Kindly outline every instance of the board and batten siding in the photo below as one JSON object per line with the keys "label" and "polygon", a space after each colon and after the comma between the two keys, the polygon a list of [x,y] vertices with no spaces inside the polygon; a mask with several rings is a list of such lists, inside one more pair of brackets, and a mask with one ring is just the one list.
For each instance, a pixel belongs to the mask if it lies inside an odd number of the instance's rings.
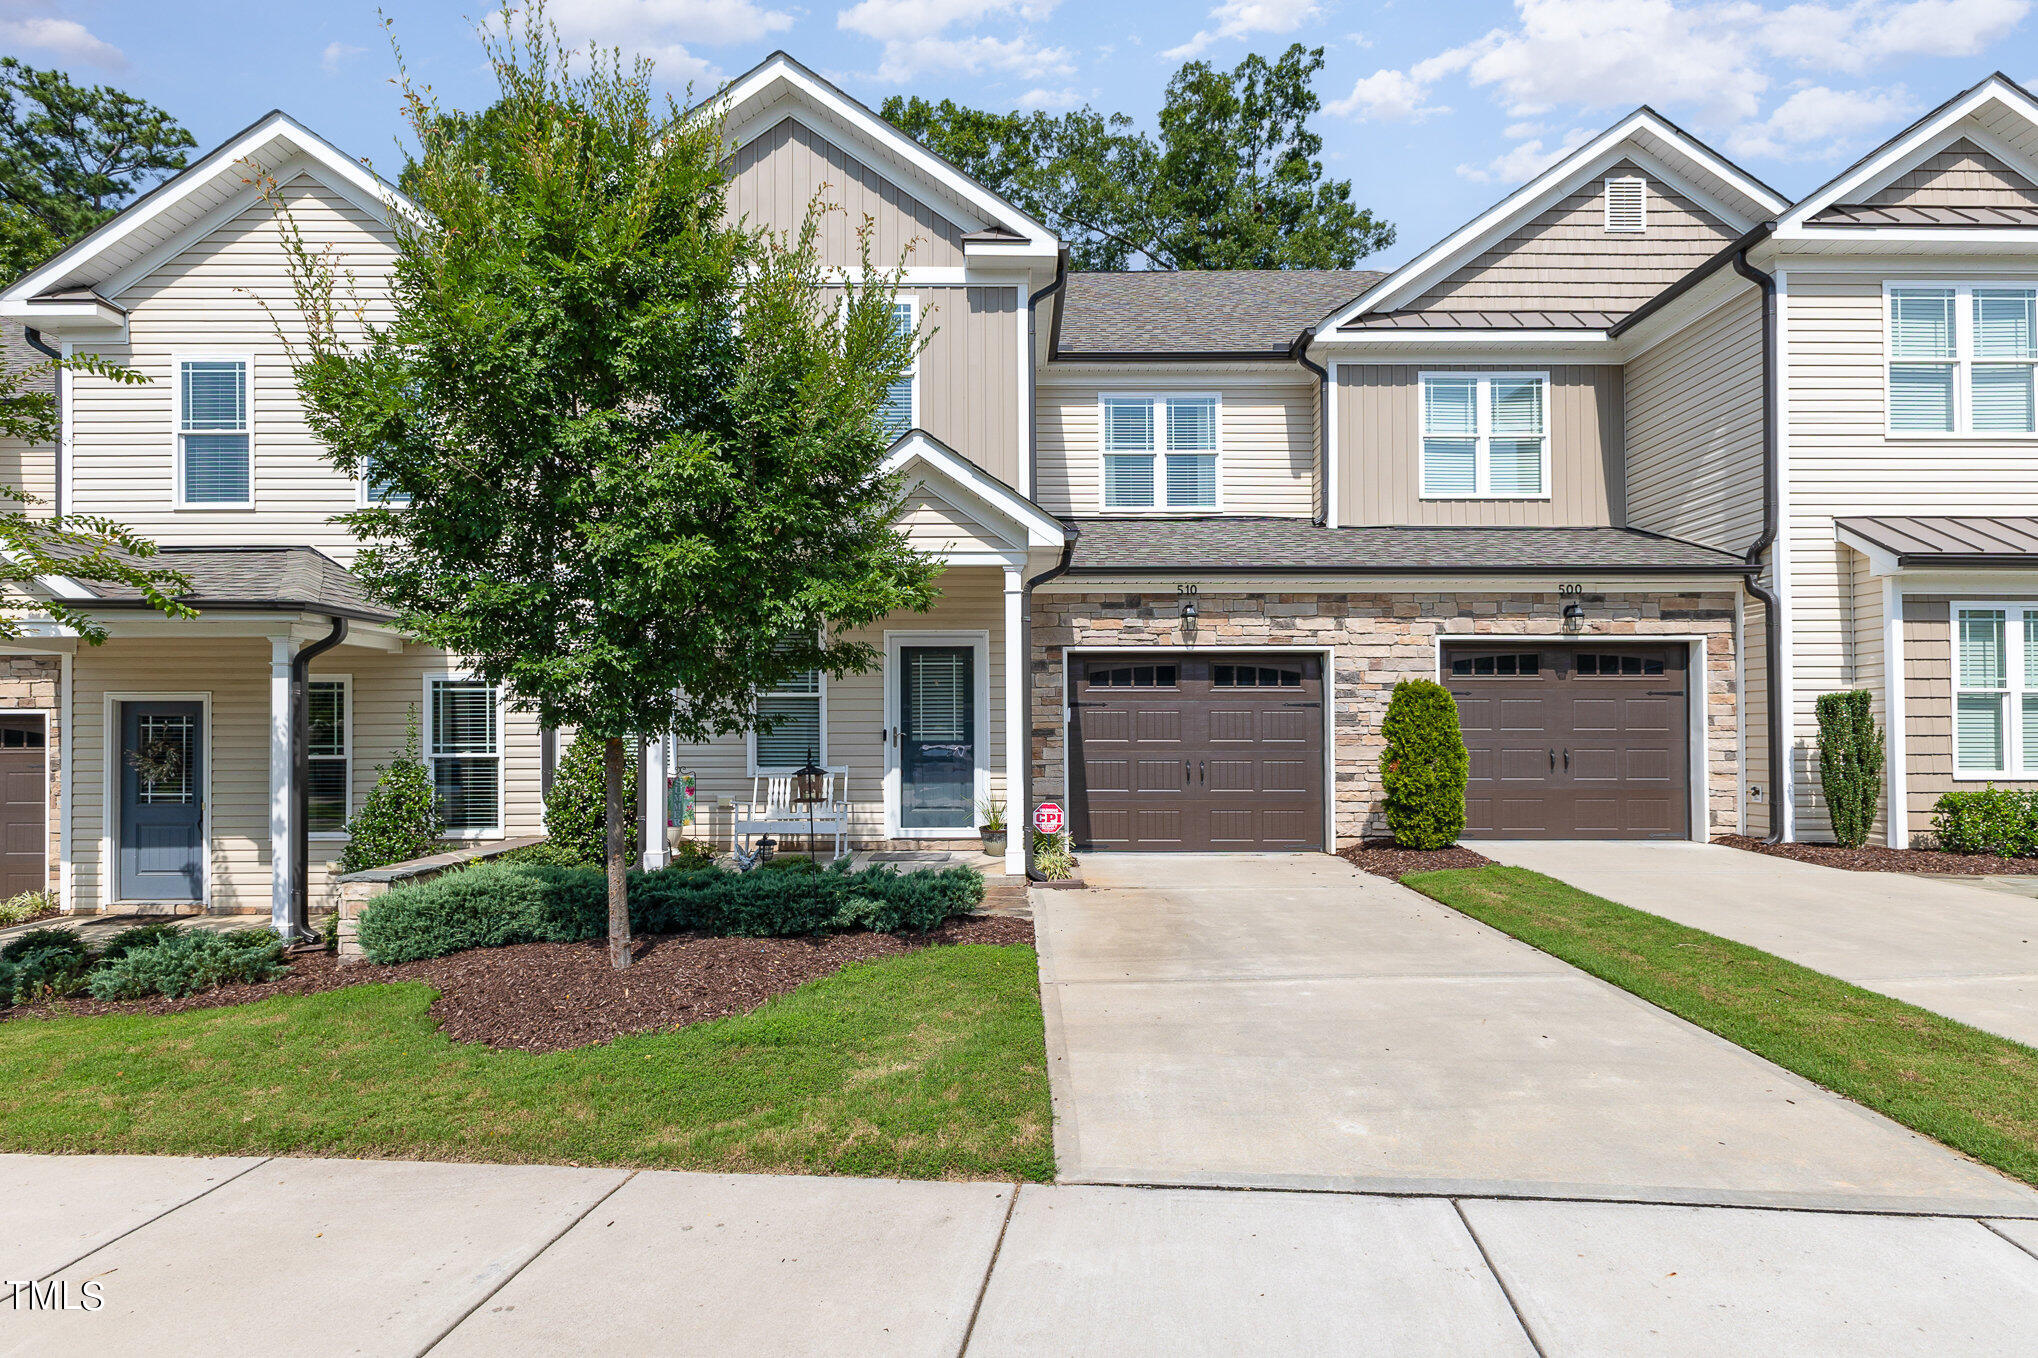
{"label": "board and batten siding", "polygon": [[1759,537],[1762,520],[1764,402],[1761,298],[1751,289],[1663,340],[1625,365],[1626,515],[1628,526],[1730,551],[1743,551]]}
{"label": "board and batten siding", "polygon": [[921,331],[928,339],[918,361],[918,425],[927,432],[1014,490],[1020,486],[1022,387],[1019,367],[1025,350],[1019,287],[1002,285],[911,288],[918,303]]}
{"label": "board and batten siding", "polygon": [[[76,793],[71,800],[75,908],[96,911],[108,905],[112,868],[105,859],[107,779],[119,777],[116,759],[108,747],[106,715],[108,695],[204,695],[209,702],[209,807],[211,835],[207,850],[212,909],[269,912],[272,884],[269,826],[270,642],[261,638],[202,637],[196,624],[192,638],[114,639],[80,653],[73,665],[72,769]],[[351,805],[357,812],[376,775],[402,748],[409,715],[422,708],[424,675],[458,671],[442,654],[419,646],[397,653],[343,646],[321,657],[311,670],[312,678],[350,675],[352,702]],[[503,712],[505,835],[539,834],[542,826],[539,743],[535,716]],[[309,844],[313,900],[319,900],[339,841],[315,836]]]}
{"label": "board and batten siding", "polygon": [[729,184],[726,205],[730,219],[796,236],[817,196],[826,207],[818,222],[818,246],[823,264],[856,268],[864,263],[859,233],[867,219],[871,225],[871,263],[876,267],[953,267],[965,264],[962,228],[796,118],[786,117],[736,150],[728,159]]}
{"label": "board and batten siding", "polygon": [[[1620,526],[1623,522],[1622,370],[1617,365],[1560,365],[1370,364],[1341,361],[1335,367],[1339,520],[1342,525],[1543,526]],[[1425,499],[1420,492],[1420,373],[1505,371],[1526,370],[1549,373],[1550,498],[1544,499]]]}
{"label": "board and batten siding", "polygon": [[1978,264],[1963,272],[1925,263],[1916,269],[1885,268],[1879,273],[1790,269],[1782,299],[1787,393],[1788,519],[1793,683],[1793,755],[1797,780],[1795,810],[1800,837],[1826,839],[1831,830],[1811,765],[1817,737],[1815,707],[1818,695],[1852,686],[1853,588],[1849,550],[1835,540],[1835,517],[1882,515],[2038,515],[2037,443],[2027,438],[1902,436],[1886,433],[1885,279],[1958,277],[1965,271],[1989,279],[2017,277],[2016,271]]}
{"label": "board and batten siding", "polygon": [[[874,626],[848,634],[885,654],[885,633],[980,631],[988,632],[989,749],[978,751],[994,798],[1005,799],[1004,624],[1003,572],[993,568],[957,567],[939,577],[940,599],[929,613],[893,615]],[[826,748],[822,760],[830,768],[848,767],[852,841],[864,845],[882,840],[884,829],[883,781],[886,764],[884,686],[897,681],[881,666],[863,673],[825,681]],[[709,742],[673,746],[673,768],[696,774],[697,822],[688,833],[727,849],[734,830],[733,810],[721,804],[726,798],[748,804],[754,795],[747,737],[741,734]]]}
{"label": "board and batten siding", "polygon": [[[145,385],[121,385],[82,372],[72,374],[71,512],[113,516],[161,545],[205,546],[307,544],[349,561],[357,546],[350,532],[330,519],[357,505],[357,483],[335,470],[305,422],[288,353],[276,334],[276,323],[295,327],[297,312],[280,225],[270,204],[257,202],[115,298],[129,310],[127,341],[95,348],[100,354],[149,378]],[[175,507],[173,405],[176,357],[207,355],[250,357],[249,379],[253,509],[179,509]],[[284,203],[312,250],[330,250],[335,268],[352,271],[370,321],[388,319],[386,281],[395,248],[386,226],[310,178],[301,176],[283,188]]]}
{"label": "board and batten siding", "polygon": [[[1953,639],[1951,621],[1952,595],[1906,595],[1904,602],[1904,629],[1907,804],[1910,831],[1914,842],[1930,838],[1934,802],[1946,791],[1982,788],[1984,782],[1954,778],[1953,721]],[[2031,604],[2038,601],[2038,594],[1986,595],[1990,601]],[[1994,786],[2038,792],[2038,781],[1989,780]]]}
{"label": "board and batten siding", "polygon": [[1037,503],[1051,514],[1087,516],[1102,515],[1100,400],[1105,395],[1213,394],[1219,397],[1219,476],[1222,513],[1240,515],[1311,518],[1319,496],[1316,471],[1317,388],[1314,382],[1275,382],[1259,377],[1170,374],[1132,368],[1119,372],[1071,379],[1058,375],[1040,380],[1036,394],[1038,457]]}
{"label": "board and batten siding", "polygon": [[[1711,213],[1627,160],[1593,177],[1402,309],[1411,310],[1486,310],[1557,309],[1625,312],[1646,303],[1739,234]],[[1647,181],[1644,232],[1634,233],[1605,231],[1603,179],[1638,175]]]}

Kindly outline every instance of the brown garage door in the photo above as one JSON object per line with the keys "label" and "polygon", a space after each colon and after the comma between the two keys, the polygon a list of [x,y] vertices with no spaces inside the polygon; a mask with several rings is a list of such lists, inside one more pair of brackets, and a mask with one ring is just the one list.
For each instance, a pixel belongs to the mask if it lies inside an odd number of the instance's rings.
{"label": "brown garage door", "polygon": [[23,716],[0,716],[0,899],[47,888],[47,757],[43,720],[39,715]]}
{"label": "brown garage door", "polygon": [[1592,643],[1540,645],[1524,642],[1450,646],[1444,651],[1445,679],[1458,705],[1471,763],[1467,797],[1467,836],[1564,839],[1683,838],[1690,834],[1688,664],[1686,647]]}
{"label": "brown garage door", "polygon": [[1073,837],[1078,847],[1131,851],[1315,849],[1324,846],[1324,715],[1322,657],[1281,653],[1185,654],[1134,653],[1073,657],[1070,664],[1069,727]]}

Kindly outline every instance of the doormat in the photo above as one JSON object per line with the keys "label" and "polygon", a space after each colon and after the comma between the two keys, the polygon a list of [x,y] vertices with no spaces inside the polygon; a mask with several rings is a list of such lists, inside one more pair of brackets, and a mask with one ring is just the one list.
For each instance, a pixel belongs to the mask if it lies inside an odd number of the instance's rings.
{"label": "doormat", "polygon": [[869,861],[876,863],[946,863],[952,861],[952,855],[946,852],[932,851],[882,851],[871,854]]}

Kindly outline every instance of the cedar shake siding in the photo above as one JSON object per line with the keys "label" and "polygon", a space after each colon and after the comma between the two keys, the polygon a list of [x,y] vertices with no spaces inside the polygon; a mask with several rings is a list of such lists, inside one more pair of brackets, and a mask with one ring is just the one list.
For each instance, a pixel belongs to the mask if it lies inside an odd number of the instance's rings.
{"label": "cedar shake siding", "polygon": [[[1561,526],[1623,525],[1622,370],[1615,365],[1478,364],[1372,364],[1340,360],[1335,367],[1339,520],[1342,525]],[[1550,496],[1546,499],[1425,499],[1420,492],[1420,372],[1532,371],[1549,373]]]}
{"label": "cedar shake siding", "polygon": [[1669,336],[1625,365],[1626,515],[1629,526],[1738,553],[1753,543],[1761,530],[1763,470],[1762,309],[1760,295],[1752,289]]}
{"label": "cedar shake siding", "polygon": [[2038,186],[1964,137],[1867,198],[1869,204],[1879,206],[1971,208],[2038,207]]}
{"label": "cedar shake siding", "polygon": [[726,208],[731,216],[786,234],[798,233],[817,194],[831,208],[819,220],[819,251],[824,264],[859,268],[863,261],[858,231],[869,220],[872,267],[956,267],[965,264],[962,228],[794,118],[787,117],[736,151],[727,162],[731,174]]}
{"label": "cedar shake siding", "polygon": [[[1910,833],[1914,842],[1928,842],[1932,834],[1932,807],[1941,794],[1956,790],[1975,790],[1989,785],[2038,792],[2038,783],[2007,780],[1955,779],[1952,736],[1953,688],[1952,595],[1907,595],[1904,602],[1904,645],[1907,799]],[[2012,604],[2038,602],[2038,592],[2000,594],[1992,591],[1961,596],[1963,603],[1975,597]]]}

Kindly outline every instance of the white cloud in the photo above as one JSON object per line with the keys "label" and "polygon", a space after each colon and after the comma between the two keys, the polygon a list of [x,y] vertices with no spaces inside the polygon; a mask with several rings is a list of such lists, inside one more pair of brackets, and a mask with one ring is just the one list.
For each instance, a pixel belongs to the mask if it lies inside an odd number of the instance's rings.
{"label": "white cloud", "polygon": [[1866,140],[1865,130],[1890,125],[1917,113],[1920,107],[1901,86],[1885,90],[1835,90],[1818,84],[1798,89],[1777,106],[1767,118],[1735,128],[1726,142],[1730,154],[1741,157],[1805,158],[1831,154]]}
{"label": "white cloud", "polygon": [[929,37],[967,18],[974,25],[993,16],[1011,16],[1030,22],[1048,17],[1059,0],[862,0],[854,6],[838,12],[837,27],[884,41]]}
{"label": "white cloud", "polygon": [[120,49],[98,38],[83,25],[73,20],[37,15],[0,16],[0,46],[46,52],[65,60],[82,62],[110,70],[124,70],[129,60]]}
{"label": "white cloud", "polygon": [[650,55],[658,51],[685,51],[680,44],[717,45],[748,41],[791,28],[795,18],[790,12],[761,7],[752,0],[552,0],[545,12],[570,42],[580,44],[592,41]]}
{"label": "white cloud", "polygon": [[837,13],[837,26],[883,42],[876,75],[879,80],[898,84],[929,72],[976,75],[995,72],[1037,81],[1073,74],[1075,67],[1069,49],[1042,45],[1024,34],[1003,38],[977,33],[946,35],[946,30],[965,19],[972,28],[988,18],[1005,17],[1030,22],[1048,17],[1059,0],[864,0]]}
{"label": "white cloud", "polygon": [[1906,57],[1972,57],[2015,29],[2031,10],[2030,0],[1856,0],[1848,4],[1798,3],[1761,14],[1756,39],[1769,54],[1801,64],[1856,73],[1885,61]]}
{"label": "white cloud", "polygon": [[321,67],[328,74],[336,74],[348,60],[363,53],[366,48],[337,41],[333,41],[324,48],[321,55]]}
{"label": "white cloud", "polygon": [[1383,69],[1356,81],[1350,94],[1325,106],[1334,115],[1354,117],[1362,121],[1386,122],[1417,120],[1436,113],[1448,112],[1448,108],[1427,103],[1428,87],[1408,72]]}
{"label": "white cloud", "polygon": [[1036,87],[1021,94],[1016,102],[1017,108],[1027,111],[1039,110],[1057,112],[1073,108],[1082,101],[1082,95],[1074,88],[1049,89]]}
{"label": "white cloud", "polygon": [[1457,175],[1476,182],[1497,182],[1513,185],[1525,182],[1591,138],[1594,130],[1587,128],[1572,128],[1554,144],[1547,144],[1540,136],[1519,144],[1482,166],[1462,164],[1456,167]]}
{"label": "white cloud", "polygon": [[1163,57],[1169,60],[1185,60],[1197,56],[1217,42],[1245,37],[1258,33],[1287,34],[1320,17],[1320,7],[1312,0],[1303,0],[1299,3],[1285,3],[1281,0],[1223,0],[1208,13],[1214,27],[1199,31],[1186,42],[1164,52]]}

